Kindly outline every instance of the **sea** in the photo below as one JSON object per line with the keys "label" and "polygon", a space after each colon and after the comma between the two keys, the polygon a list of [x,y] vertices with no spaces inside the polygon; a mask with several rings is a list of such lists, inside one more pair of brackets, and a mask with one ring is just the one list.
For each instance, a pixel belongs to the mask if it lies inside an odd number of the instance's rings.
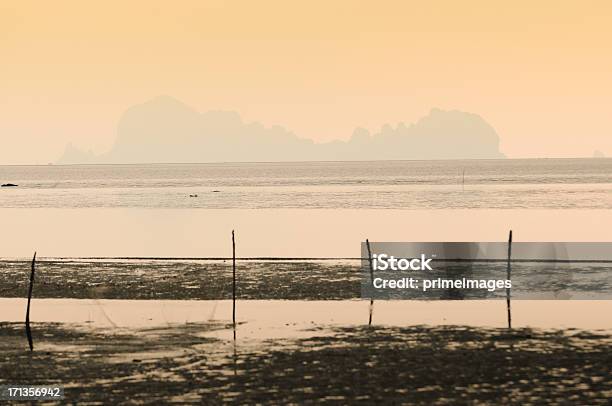
{"label": "sea", "polygon": [[[337,267],[321,260],[360,257],[362,241],[507,241],[511,229],[516,241],[612,241],[612,159],[528,159],[429,161],[252,163],[113,165],[0,166],[0,183],[13,183],[19,186],[0,188],[0,275],[17,283],[19,292],[5,293],[7,306],[15,304],[15,318],[19,318],[33,252],[41,262],[40,280],[47,283],[36,287],[37,294],[52,282],[45,267],[55,266],[66,279],[59,280],[100,280],[95,289],[111,289],[112,275],[134,274],[124,280],[136,286],[145,274],[197,272],[197,282],[209,286],[206,259],[232,257],[232,231],[234,231],[240,276],[263,269],[268,276],[300,291],[300,281],[309,281],[311,287],[335,277]],[[612,302],[581,300],[563,310],[563,323],[552,318],[561,307],[530,303],[516,318],[516,325],[548,327],[565,325],[589,328],[609,328],[609,322],[595,316],[584,326],[584,306],[606,313]],[[416,312],[410,322],[503,325],[506,321],[503,305],[479,305],[478,309],[496,307],[490,319],[468,320],[473,311],[459,311],[455,301],[442,301],[439,311]],[[597,298],[610,291],[610,264],[576,265],[568,289],[589,291],[585,298]],[[290,301],[311,315],[310,301],[323,299],[338,301],[337,306],[359,307],[360,312],[343,311],[352,317],[364,317],[365,303],[340,292],[334,291]],[[99,300],[78,294],[78,285],[47,300]],[[271,258],[308,260],[297,272],[275,264]],[[291,298],[262,295],[277,312],[282,308],[275,299]],[[535,264],[525,272],[543,273],[547,265]],[[170,296],[160,305],[165,309],[183,296]],[[108,306],[121,301],[142,298],[128,295],[108,301]],[[77,261],[89,276],[70,270]],[[137,315],[151,321],[152,315],[141,309]],[[316,274],[299,271],[314,266],[320,271]],[[397,312],[378,312],[376,317],[389,317]],[[203,300],[201,306],[216,306],[216,301]],[[535,308],[543,316],[532,320]],[[388,303],[380,306],[413,306]],[[265,282],[257,285],[267,292]],[[518,309],[529,301],[519,301]],[[331,308],[323,303],[321,309]]]}
{"label": "sea", "polygon": [[612,159],[598,159],[523,159],[434,161],[328,162],[111,165],[94,165],[0,166],[0,183],[16,183],[19,187],[5,187],[0,190],[0,208],[138,208],[205,209],[458,209],[612,209]]}

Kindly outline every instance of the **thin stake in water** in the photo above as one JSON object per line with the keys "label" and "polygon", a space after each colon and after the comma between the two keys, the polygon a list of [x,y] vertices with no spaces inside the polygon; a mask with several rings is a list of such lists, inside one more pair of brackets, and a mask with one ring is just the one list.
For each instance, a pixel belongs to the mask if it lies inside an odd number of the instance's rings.
{"label": "thin stake in water", "polygon": [[[512,229],[509,233],[508,246],[507,271],[507,280],[511,280],[511,259],[512,237]],[[511,288],[506,288],[506,294],[507,314],[508,328],[510,329],[512,328],[511,319],[511,298],[510,294]]]}
{"label": "thin stake in water", "polygon": [[31,267],[30,281],[28,295],[25,324],[26,324],[26,335],[28,340],[30,351],[33,351],[33,343],[30,325],[30,312],[31,300],[33,289],[34,280],[35,272],[35,268],[36,252],[35,252],[32,260]]}
{"label": "thin stake in water", "polygon": [[[233,229],[232,232],[232,261],[233,266],[232,293],[233,304],[232,313],[233,326],[235,330],[236,323],[236,265],[235,242],[235,234]],[[234,338],[235,336],[235,331],[234,332]]]}
{"label": "thin stake in water", "polygon": [[[374,271],[372,261],[372,255],[369,241],[370,240],[366,239],[366,243],[368,254],[368,261],[370,272],[371,280],[372,285],[373,283],[374,275]],[[369,321],[368,323],[369,327],[372,323],[373,305],[374,303],[373,294],[373,292],[370,300],[369,315]]]}
{"label": "thin stake in water", "polygon": [[233,305],[232,310],[233,332],[233,368],[234,376],[238,375],[237,374],[237,364],[236,335],[236,265],[235,242],[235,234],[233,229],[232,232],[232,267],[233,271],[232,286],[232,293]]}

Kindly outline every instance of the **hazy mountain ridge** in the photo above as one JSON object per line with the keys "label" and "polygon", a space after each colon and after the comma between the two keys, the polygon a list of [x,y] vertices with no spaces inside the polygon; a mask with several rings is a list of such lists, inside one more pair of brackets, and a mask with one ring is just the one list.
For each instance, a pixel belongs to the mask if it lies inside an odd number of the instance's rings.
{"label": "hazy mountain ridge", "polygon": [[84,152],[69,144],[58,163],[125,163],[277,161],[422,159],[497,158],[505,157],[499,150],[499,137],[493,128],[478,115],[457,111],[447,111],[432,109],[430,113],[413,124],[407,125],[400,123],[394,128],[389,125],[384,126],[375,134],[358,127],[348,141],[336,141],[318,144],[309,139],[300,138],[281,126],[266,127],[259,122],[245,123],[237,112],[213,111],[202,113],[171,97],[162,96],[128,109],[119,120],[116,142],[109,152],[97,155],[90,151]]}

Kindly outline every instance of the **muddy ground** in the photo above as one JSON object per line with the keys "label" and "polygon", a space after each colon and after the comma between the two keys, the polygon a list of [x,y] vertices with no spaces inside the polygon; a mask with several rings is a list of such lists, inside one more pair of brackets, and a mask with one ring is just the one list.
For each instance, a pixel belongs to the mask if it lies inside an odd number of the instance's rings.
{"label": "muddy ground", "polygon": [[[160,261],[108,262],[37,261],[34,296],[40,298],[137,299],[190,299],[209,300],[232,299],[232,261],[182,262]],[[273,262],[240,262],[237,268],[238,277],[237,296],[243,299],[263,299],[314,300],[359,298],[361,293],[359,263],[318,262],[278,261]],[[0,297],[27,297],[30,269],[30,261],[0,261]]]}
{"label": "muddy ground", "polygon": [[242,342],[239,325],[237,342],[219,340],[206,335],[215,330],[229,327],[216,324],[190,324],[143,330],[97,330],[90,327],[53,324],[33,324],[35,351],[29,353],[22,323],[2,323],[0,327],[0,384],[60,384],[66,386],[66,402],[84,404],[193,402],[211,404],[228,402],[247,403],[290,403],[321,402],[333,404],[387,402],[422,404],[609,404],[611,393],[612,337],[606,334],[573,330],[553,331],[490,329],[415,326],[407,328],[351,327],[335,329],[317,328],[308,339]]}
{"label": "muddy ground", "polygon": [[[232,261],[115,260],[42,260],[37,261],[34,296],[39,298],[120,299],[184,299],[211,300],[230,299],[232,292]],[[250,261],[240,260],[237,266],[237,294],[240,299],[325,300],[362,298],[361,281],[363,276],[360,261],[320,260],[316,261],[298,260]],[[515,263],[513,267],[513,298],[538,296],[553,299],[560,298],[606,299],[612,297],[612,275],[609,264],[597,264],[559,265],[528,263]],[[505,263],[482,263],[469,266],[469,271],[451,264],[446,269],[439,263],[434,270],[421,275],[410,271],[410,275],[422,279],[448,278],[491,279],[504,278],[507,272]],[[27,260],[0,260],[0,297],[27,297],[31,263]],[[445,299],[464,299],[505,298],[505,288],[491,293],[485,289],[467,290],[432,289],[426,294],[419,290],[377,291],[377,297],[387,296],[408,299],[438,298]],[[397,272],[391,271],[386,274],[378,271],[380,277],[398,277]]]}

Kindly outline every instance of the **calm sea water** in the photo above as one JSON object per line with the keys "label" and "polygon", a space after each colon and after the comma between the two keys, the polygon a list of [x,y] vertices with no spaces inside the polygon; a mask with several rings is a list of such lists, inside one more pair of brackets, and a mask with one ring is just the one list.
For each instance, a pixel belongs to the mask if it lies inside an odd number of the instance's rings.
{"label": "calm sea water", "polygon": [[407,161],[372,162],[251,163],[123,165],[27,166],[0,166],[0,183],[17,183],[18,187],[0,189],[0,208],[86,208],[90,207],[157,208],[356,208],[431,209],[468,208],[612,208],[612,159],[531,159],[523,160]]}

